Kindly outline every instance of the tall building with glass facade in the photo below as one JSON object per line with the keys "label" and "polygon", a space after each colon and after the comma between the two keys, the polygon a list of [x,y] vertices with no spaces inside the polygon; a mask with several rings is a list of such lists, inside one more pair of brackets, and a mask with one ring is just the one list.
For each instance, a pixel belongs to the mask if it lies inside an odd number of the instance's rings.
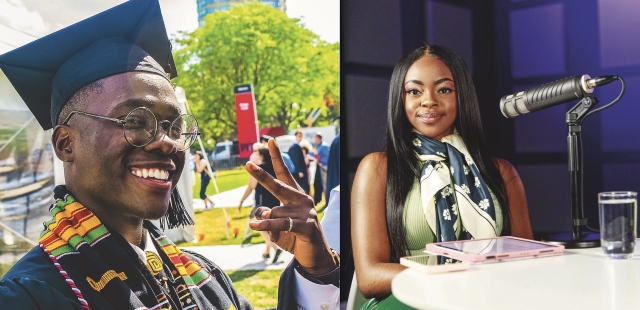
{"label": "tall building with glass facade", "polygon": [[[232,5],[246,2],[246,0],[197,0],[197,5],[199,26],[204,26],[204,17],[208,14],[213,12],[226,10],[229,9]],[[261,3],[268,4],[275,8],[286,12],[286,0],[260,0]]]}

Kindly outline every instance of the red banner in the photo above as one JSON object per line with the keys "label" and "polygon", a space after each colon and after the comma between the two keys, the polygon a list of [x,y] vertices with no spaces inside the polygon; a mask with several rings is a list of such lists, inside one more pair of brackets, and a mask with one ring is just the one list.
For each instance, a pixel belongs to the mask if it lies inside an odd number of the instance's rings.
{"label": "red banner", "polygon": [[252,149],[254,143],[258,141],[257,113],[255,107],[255,99],[251,83],[246,85],[239,85],[234,88],[238,134],[239,158],[249,158],[253,150]]}

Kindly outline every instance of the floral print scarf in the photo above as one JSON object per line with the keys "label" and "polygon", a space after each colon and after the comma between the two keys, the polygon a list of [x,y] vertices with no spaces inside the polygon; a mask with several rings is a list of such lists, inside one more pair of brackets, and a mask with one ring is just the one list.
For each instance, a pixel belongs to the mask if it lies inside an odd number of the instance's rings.
{"label": "floral print scarf", "polygon": [[416,132],[412,133],[416,136],[413,140],[414,149],[420,160],[424,162],[419,179],[421,193],[422,207],[428,223],[438,242],[497,237],[495,207],[488,188],[480,173],[468,152],[462,138],[456,133],[447,136],[438,141],[426,137]]}

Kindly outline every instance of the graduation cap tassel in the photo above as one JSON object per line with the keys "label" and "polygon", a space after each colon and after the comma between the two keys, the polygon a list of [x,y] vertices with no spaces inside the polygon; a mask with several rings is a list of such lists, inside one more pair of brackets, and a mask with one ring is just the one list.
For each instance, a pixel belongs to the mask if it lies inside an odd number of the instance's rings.
{"label": "graduation cap tassel", "polygon": [[193,225],[195,224],[193,220],[187,212],[185,208],[180,195],[176,187],[172,192],[168,209],[164,216],[160,220],[160,226],[162,230],[175,228],[179,226],[183,227],[189,225]]}

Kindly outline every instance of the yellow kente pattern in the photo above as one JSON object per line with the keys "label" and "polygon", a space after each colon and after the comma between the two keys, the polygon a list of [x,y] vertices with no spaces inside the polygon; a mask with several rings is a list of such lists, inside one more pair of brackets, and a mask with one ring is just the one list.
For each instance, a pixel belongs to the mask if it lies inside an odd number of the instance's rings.
{"label": "yellow kente pattern", "polygon": [[127,277],[124,273],[124,272],[117,273],[113,270],[110,270],[103,274],[100,280],[96,282],[97,281],[95,281],[89,277],[86,278],[88,282],[92,288],[99,292],[105,287],[108,282],[115,278],[119,278],[123,281],[127,279]]}

